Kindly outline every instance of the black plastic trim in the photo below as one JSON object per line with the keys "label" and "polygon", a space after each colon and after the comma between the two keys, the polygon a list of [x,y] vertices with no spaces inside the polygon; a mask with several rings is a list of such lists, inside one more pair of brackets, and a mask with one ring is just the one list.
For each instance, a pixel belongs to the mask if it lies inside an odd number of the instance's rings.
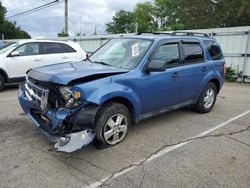
{"label": "black plastic trim", "polygon": [[89,128],[94,129],[95,125],[96,114],[100,108],[102,106],[95,104],[89,104],[88,106],[83,108],[70,118],[70,123],[74,124],[73,125],[72,130],[74,132],[82,130]]}

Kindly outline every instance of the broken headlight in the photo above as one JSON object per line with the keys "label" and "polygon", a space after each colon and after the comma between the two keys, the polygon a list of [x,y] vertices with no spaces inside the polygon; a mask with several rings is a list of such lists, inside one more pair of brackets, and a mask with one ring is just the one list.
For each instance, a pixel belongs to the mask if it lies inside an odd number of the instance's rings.
{"label": "broken headlight", "polygon": [[65,107],[68,108],[74,108],[80,106],[82,102],[80,96],[81,98],[81,95],[80,91],[76,91],[72,92],[70,87],[61,86],[60,88],[59,86],[59,90],[62,95],[63,98],[65,102]]}

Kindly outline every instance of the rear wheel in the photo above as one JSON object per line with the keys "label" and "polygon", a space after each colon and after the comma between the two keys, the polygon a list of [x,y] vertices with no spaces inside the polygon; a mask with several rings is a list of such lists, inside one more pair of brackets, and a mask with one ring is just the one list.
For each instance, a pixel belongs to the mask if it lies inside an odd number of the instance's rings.
{"label": "rear wheel", "polygon": [[200,96],[196,105],[195,106],[195,110],[200,113],[207,113],[211,111],[216,101],[217,93],[217,89],[215,84],[211,82],[209,82],[204,88]]}
{"label": "rear wheel", "polygon": [[5,84],[5,80],[3,76],[0,74],[0,91],[4,88]]}
{"label": "rear wheel", "polygon": [[130,114],[127,108],[123,104],[111,102],[111,103],[106,104],[101,108],[97,114],[96,121],[95,129],[96,135],[96,144],[98,148],[104,148],[115,145],[123,141],[127,134],[131,121]]}

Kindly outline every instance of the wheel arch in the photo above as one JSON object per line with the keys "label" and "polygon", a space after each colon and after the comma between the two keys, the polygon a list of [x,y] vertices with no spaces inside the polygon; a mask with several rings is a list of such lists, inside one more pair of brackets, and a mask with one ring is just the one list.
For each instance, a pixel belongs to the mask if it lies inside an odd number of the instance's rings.
{"label": "wheel arch", "polygon": [[210,79],[208,83],[211,82],[215,84],[217,91],[217,95],[219,92],[221,87],[220,82],[217,78],[213,78],[211,79]]}
{"label": "wheel arch", "polygon": [[112,97],[104,101],[102,105],[103,105],[110,102],[115,102],[120,103],[127,107],[131,115],[131,117],[132,123],[136,123],[137,122],[136,113],[135,107],[134,105],[128,98],[119,96],[117,97]]}
{"label": "wheel arch", "polygon": [[9,79],[7,74],[1,67],[0,69],[0,73],[4,78],[6,83],[7,83]]}

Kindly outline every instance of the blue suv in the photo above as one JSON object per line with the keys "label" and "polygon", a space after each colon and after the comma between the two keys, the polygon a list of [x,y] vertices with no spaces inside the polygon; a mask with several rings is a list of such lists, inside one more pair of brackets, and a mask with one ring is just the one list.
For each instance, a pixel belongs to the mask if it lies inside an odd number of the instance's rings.
{"label": "blue suv", "polygon": [[39,129],[48,139],[56,142],[55,147],[58,151],[71,152],[81,148],[95,140],[96,145],[102,148],[115,145],[122,141],[127,134],[130,125],[159,114],[186,106],[192,106],[197,112],[204,113],[211,111],[215,103],[217,95],[222,87],[224,79],[225,61],[220,47],[214,39],[205,34],[173,32],[175,33],[140,33],[136,35],[112,39],[100,48],[87,59],[79,62],[70,62],[36,68],[27,72],[26,82],[19,85],[19,101],[24,111]]}

